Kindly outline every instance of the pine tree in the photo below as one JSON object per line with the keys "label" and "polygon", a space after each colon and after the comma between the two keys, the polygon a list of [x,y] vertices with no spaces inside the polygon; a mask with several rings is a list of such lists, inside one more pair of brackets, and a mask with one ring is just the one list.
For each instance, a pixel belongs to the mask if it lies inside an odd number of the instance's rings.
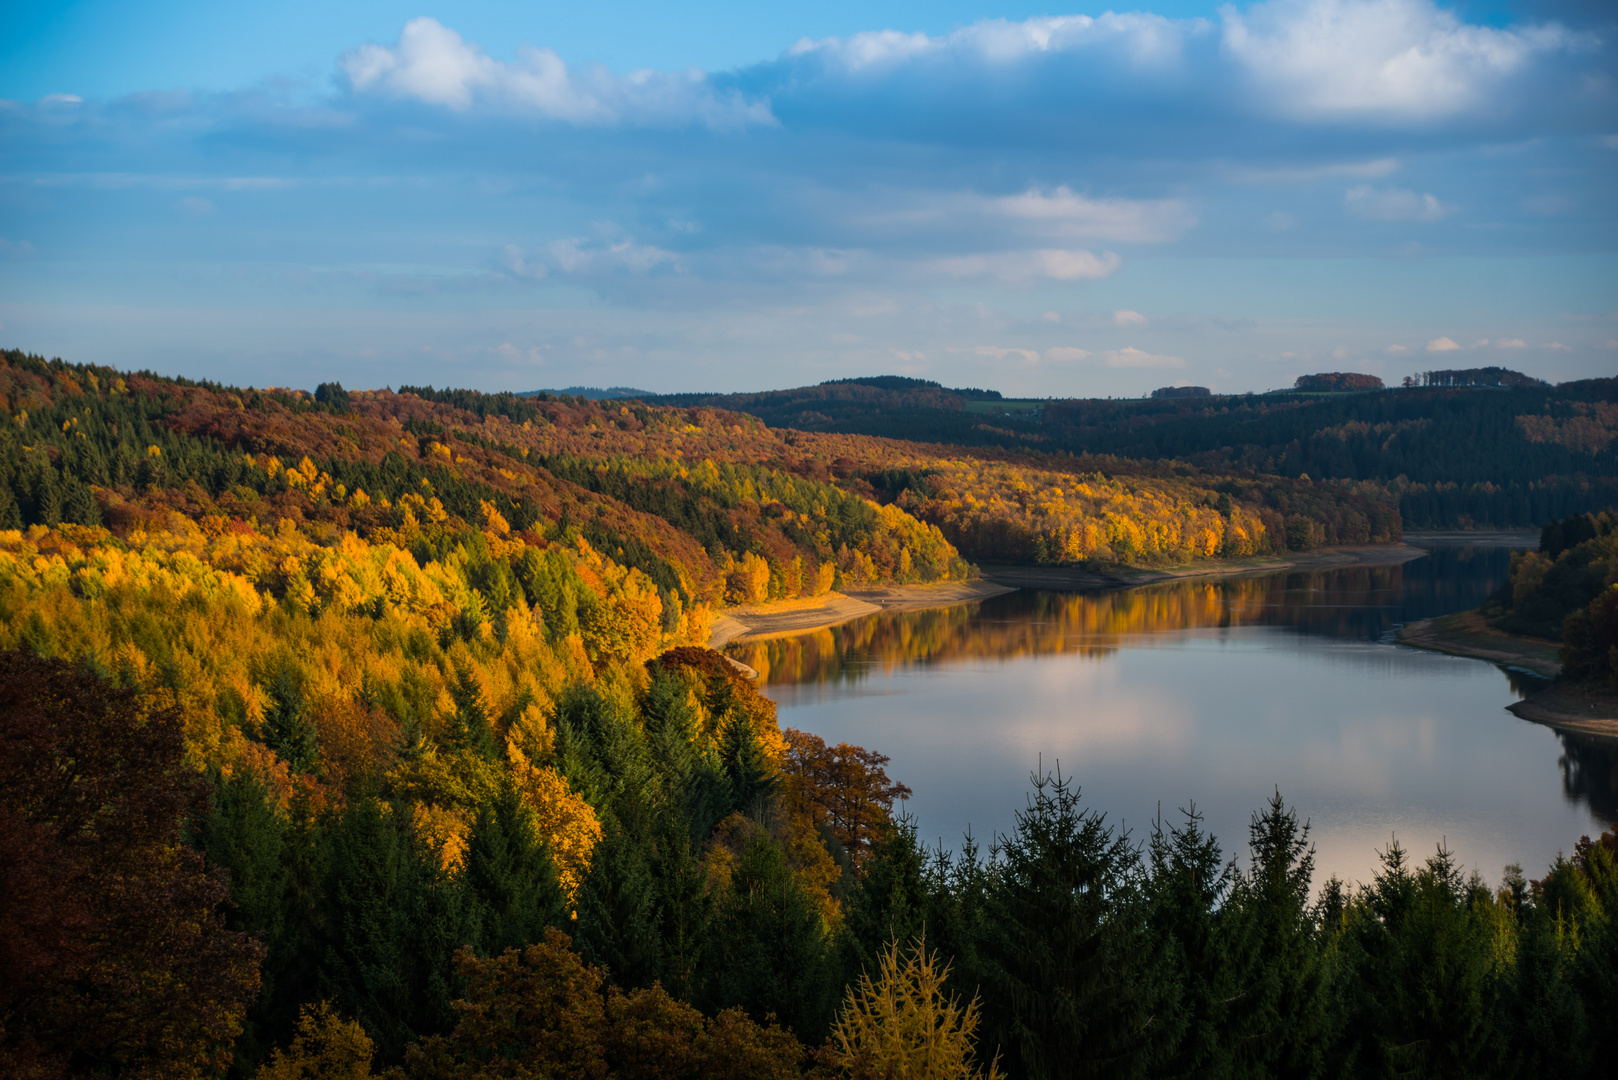
{"label": "pine tree", "polygon": [[282,665],[277,671],[269,686],[270,703],[265,712],[261,727],[261,738],[272,749],[296,772],[309,772],[317,764],[319,755],[318,732],[307,712],[302,686],[291,665]]}
{"label": "pine tree", "polygon": [[1136,891],[1140,852],[1106,825],[1103,815],[1079,809],[1079,791],[1059,775],[1035,776],[1032,804],[1018,815],[1014,833],[1002,841],[990,881],[985,923],[987,932],[978,959],[986,1013],[983,1046],[1000,1048],[1010,1074],[1026,1077],[1141,1075],[1166,1052],[1164,1018],[1174,1002],[1161,944],[1145,933],[1143,904]]}
{"label": "pine tree", "polygon": [[478,947],[484,955],[497,955],[507,947],[521,948],[542,940],[545,926],[563,926],[567,920],[567,904],[558,881],[555,865],[534,827],[532,816],[509,781],[494,805],[479,808],[465,855],[465,876],[470,899],[476,910],[479,926]]}

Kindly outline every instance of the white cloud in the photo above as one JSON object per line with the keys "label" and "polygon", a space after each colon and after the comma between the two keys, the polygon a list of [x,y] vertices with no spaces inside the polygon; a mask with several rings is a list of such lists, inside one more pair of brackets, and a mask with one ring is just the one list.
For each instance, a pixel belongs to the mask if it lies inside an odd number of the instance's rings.
{"label": "white cloud", "polygon": [[0,258],[7,259],[24,259],[31,258],[37,253],[34,245],[27,241],[16,241],[0,238]]}
{"label": "white cloud", "polygon": [[1431,119],[1450,116],[1482,105],[1504,80],[1523,69],[1535,55],[1568,47],[1571,36],[1558,25],[1501,29],[1466,24],[1431,0],[1272,0],[1239,11],[1231,4],[1221,9],[1223,52],[1245,70],[1259,101],[1282,114],[1303,118]]}
{"label": "white cloud", "polygon": [[1278,233],[1292,230],[1297,224],[1297,217],[1289,212],[1281,211],[1275,211],[1264,217],[1264,226],[1267,231]]}
{"label": "white cloud", "polygon": [[990,201],[991,211],[1001,216],[1034,224],[1041,235],[1132,242],[1156,243],[1174,239],[1196,223],[1182,200],[1092,199],[1061,186],[1048,193],[1033,189],[1018,195],[997,198]]}
{"label": "white cloud", "polygon": [[1510,339],[1502,338],[1496,340],[1494,344],[1496,348],[1507,349],[1523,348],[1527,345],[1524,340],[1519,338]]}
{"label": "white cloud", "polygon": [[1546,349],[1560,351],[1568,351],[1569,347],[1559,342],[1553,342],[1544,343],[1542,347]]}
{"label": "white cloud", "polygon": [[1605,344],[1605,347],[1609,349],[1618,349],[1618,339],[1608,339]]}
{"label": "white cloud", "polygon": [[1035,364],[1039,362],[1041,355],[1037,351],[1017,348],[1005,348],[993,346],[978,346],[973,350],[976,355],[999,360],[1010,358],[1020,359],[1024,364]]}
{"label": "white cloud", "polygon": [[1108,367],[1117,368],[1184,368],[1186,364],[1185,360],[1177,356],[1154,354],[1128,346],[1121,349],[1106,351],[1102,354]]}
{"label": "white cloud", "polygon": [[214,203],[206,199],[195,196],[189,196],[179,199],[176,205],[178,209],[188,216],[199,218],[216,214],[218,209]]}
{"label": "white cloud", "polygon": [[1054,311],[1046,311],[1041,316],[1042,320],[1049,323],[1058,324],[1062,322],[1062,316],[1058,313]]}
{"label": "white cloud", "polygon": [[576,124],[631,123],[678,124],[694,122],[721,129],[775,123],[767,103],[749,99],[734,91],[718,92],[701,71],[664,73],[642,70],[620,77],[601,67],[573,70],[551,49],[523,46],[514,64],[496,60],[435,19],[421,16],[406,23],[394,48],[369,43],[346,54],[339,62],[355,92],[381,94],[464,111],[477,104],[529,112]]}
{"label": "white cloud", "polygon": [[63,93],[54,93],[46,95],[39,99],[39,105],[46,107],[69,107],[83,104],[84,99],[78,95]]}
{"label": "white cloud", "polygon": [[678,257],[673,253],[654,246],[635,244],[632,240],[624,239],[606,246],[593,246],[582,238],[569,238],[553,242],[548,249],[557,266],[570,275],[581,276],[628,271],[635,274],[645,274],[664,266],[676,270],[680,269]]}
{"label": "white cloud", "polygon": [[1395,344],[1386,347],[1385,352],[1391,354],[1403,354],[1409,351],[1407,347],[1403,345]]}
{"label": "white cloud", "polygon": [[507,244],[504,249],[502,263],[505,269],[515,277],[533,280],[541,279],[547,276],[548,268],[541,262],[530,260],[523,248],[513,244]]}
{"label": "white cloud", "polygon": [[1114,325],[1121,328],[1134,327],[1142,327],[1148,325],[1149,320],[1139,312],[1128,309],[1117,309],[1112,314],[1112,321]]}
{"label": "white cloud", "polygon": [[1474,341],[1470,347],[1473,348],[1481,348],[1486,347],[1490,344],[1489,339],[1483,338]]}
{"label": "white cloud", "polygon": [[1098,256],[1086,250],[1039,249],[1030,251],[946,257],[927,264],[939,272],[952,277],[993,277],[1012,283],[1026,283],[1041,279],[1068,281],[1104,279],[1115,272],[1121,264],[1120,256],[1110,251]]}
{"label": "white cloud", "polygon": [[1368,185],[1359,185],[1345,192],[1345,209],[1357,216],[1372,220],[1433,222],[1448,216],[1455,209],[1430,193],[1420,194],[1407,190],[1395,188],[1377,190]]}
{"label": "white cloud", "polygon": [[1093,353],[1081,348],[1073,347],[1052,347],[1045,350],[1044,357],[1052,363],[1070,363],[1088,359]]}
{"label": "white cloud", "polygon": [[1107,47],[1123,54],[1136,67],[1159,67],[1180,61],[1185,41],[1205,34],[1210,27],[1202,20],[1172,20],[1156,15],[1137,12],[1121,14],[1109,12],[1096,17],[1081,15],[1032,18],[1018,23],[1002,19],[983,20],[940,37],[889,30],[863,32],[844,38],[802,39],[786,50],[787,59],[815,59],[854,74],[871,74],[889,70],[904,63],[933,58],[1003,66],[1035,56]]}
{"label": "white cloud", "polygon": [[1427,343],[1425,352],[1440,352],[1455,351],[1461,349],[1460,345],[1447,336],[1431,340]]}

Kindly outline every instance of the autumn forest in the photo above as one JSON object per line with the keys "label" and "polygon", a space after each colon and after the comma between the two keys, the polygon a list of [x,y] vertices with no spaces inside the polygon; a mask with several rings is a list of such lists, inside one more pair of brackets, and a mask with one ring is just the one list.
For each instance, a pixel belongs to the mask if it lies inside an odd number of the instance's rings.
{"label": "autumn forest", "polygon": [[[1388,847],[1373,882],[1316,881],[1308,826],[1277,791],[1241,838],[1210,836],[1193,805],[1127,834],[1059,771],[1035,772],[1012,832],[929,849],[903,801],[927,777],[891,775],[881,747],[833,743],[783,725],[747,667],[706,646],[724,610],[875,587],[965,581],[988,565],[1151,568],[1399,541],[1409,511],[1473,481],[1381,476],[1371,459],[1448,424],[1331,400],[1336,434],[1281,442],[1281,461],[1194,443],[1219,425],[1284,430],[1306,404],[1198,414],[1181,427],[1074,407],[1064,427],[1102,431],[1091,446],[1020,438],[926,441],[782,425],[710,403],[606,401],[413,387],[357,391],[233,387],[8,353],[0,362],[0,1073],[21,1077],[470,1080],[474,1078],[1602,1076],[1616,1059],[1618,832],[1491,886],[1461,871],[1456,852]],[[1604,679],[1617,663],[1614,519],[1571,503],[1540,551],[1518,557],[1496,616],[1569,627],[1571,656]],[[1611,425],[1610,387],[1545,398],[1524,426],[1503,391],[1487,407],[1558,469]],[[1151,622],[1153,604],[1178,604],[1225,623],[1264,599],[1236,587],[1124,596],[1052,619]],[[756,668],[794,664],[805,642],[752,651]],[[1533,497],[1574,499],[1561,478]]]}

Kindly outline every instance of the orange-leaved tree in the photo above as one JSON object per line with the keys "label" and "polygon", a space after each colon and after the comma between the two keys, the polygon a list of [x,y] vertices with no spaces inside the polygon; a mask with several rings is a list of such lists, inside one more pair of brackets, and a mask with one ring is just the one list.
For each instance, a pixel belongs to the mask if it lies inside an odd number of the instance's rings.
{"label": "orange-leaved tree", "polygon": [[84,667],[22,651],[0,652],[0,1075],[50,1077],[88,1070],[122,1077],[187,1078],[213,1074],[228,1066],[244,1013],[258,990],[262,947],[245,934],[228,930],[218,910],[228,897],[223,877],[205,872],[201,855],[180,842],[181,819],[201,808],[206,790],[182,761],[183,732],[173,709],[154,708],[131,691],[109,686]]}

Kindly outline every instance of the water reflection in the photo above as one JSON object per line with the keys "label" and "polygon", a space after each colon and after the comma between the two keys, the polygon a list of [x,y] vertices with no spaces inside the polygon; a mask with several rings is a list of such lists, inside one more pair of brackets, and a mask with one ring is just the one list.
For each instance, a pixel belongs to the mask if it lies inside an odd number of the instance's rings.
{"label": "water reflection", "polygon": [[1562,772],[1564,794],[1571,804],[1586,803],[1602,821],[1618,821],[1618,750],[1613,744],[1569,734],[1559,734],[1563,752],[1559,762]]}
{"label": "water reflection", "polygon": [[1207,629],[1276,626],[1347,640],[1377,641],[1400,623],[1475,607],[1505,582],[1510,554],[1504,548],[1441,548],[1411,563],[1216,579],[1188,579],[1105,593],[1063,593],[1025,589],[971,605],[925,611],[881,614],[803,636],[734,645],[730,653],[759,671],[767,683],[853,682],[891,665],[959,663],[964,660],[1064,655],[1099,658],[1113,654],[1124,638]]}
{"label": "water reflection", "polygon": [[1277,786],[1314,823],[1320,871],[1366,881],[1391,834],[1422,856],[1442,839],[1493,880],[1509,861],[1538,869],[1618,813],[1618,764],[1611,749],[1519,720],[1503,707],[1535,688],[1522,673],[1388,644],[1385,635],[1399,622],[1475,607],[1504,581],[1509,555],[1501,549],[1450,548],[1401,566],[1181,581],[1105,594],[1018,593],[946,610],[873,616],[829,631],[733,649],[761,672],[785,724],[874,748],[892,757],[891,773],[916,791],[910,806],[927,838],[953,845],[968,828],[984,840],[1009,828],[1036,762],[1060,763],[1083,787],[1087,803],[1140,830],[1156,813],[1195,800],[1229,850],[1240,849],[1249,816]]}

